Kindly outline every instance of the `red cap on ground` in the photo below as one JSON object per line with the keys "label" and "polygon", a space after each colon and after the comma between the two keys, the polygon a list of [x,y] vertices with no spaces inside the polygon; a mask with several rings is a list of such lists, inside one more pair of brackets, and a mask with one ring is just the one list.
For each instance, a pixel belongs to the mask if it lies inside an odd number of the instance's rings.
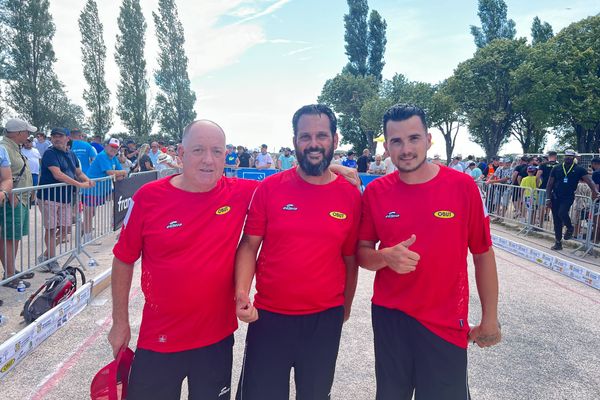
{"label": "red cap on ground", "polygon": [[130,348],[125,348],[120,351],[116,359],[111,362],[101,369],[93,378],[90,389],[91,393],[91,400],[119,400],[127,398],[127,390],[129,374],[134,356],[134,352]]}

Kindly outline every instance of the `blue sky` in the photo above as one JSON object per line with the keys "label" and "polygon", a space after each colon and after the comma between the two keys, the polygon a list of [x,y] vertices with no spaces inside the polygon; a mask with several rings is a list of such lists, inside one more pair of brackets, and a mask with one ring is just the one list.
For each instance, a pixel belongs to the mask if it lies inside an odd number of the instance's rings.
{"label": "blue sky", "polygon": [[[346,0],[177,0],[186,35],[186,49],[190,62],[189,70],[193,88],[197,95],[196,110],[199,118],[213,119],[224,127],[229,142],[252,147],[265,143],[277,148],[291,145],[291,115],[302,105],[315,102],[325,81],[338,73],[345,64],[343,15],[347,12]],[[451,75],[458,63],[470,57],[476,49],[469,31],[469,25],[479,25],[476,0],[440,1],[386,0],[370,0],[369,5],[380,12],[388,23],[385,79],[401,72],[410,79],[435,83]],[[80,104],[84,83],[80,61],[79,33],[76,21],[83,5],[83,0],[52,0],[51,8],[57,28],[54,44],[58,60],[56,68],[71,97]],[[518,36],[530,37],[531,22],[536,15],[551,24],[556,32],[573,22],[600,12],[598,0],[575,0],[568,2],[553,0],[507,1],[509,17],[516,21]],[[114,104],[118,73],[113,56],[120,1],[99,0],[98,4],[108,50],[107,79]],[[151,12],[157,9],[158,0],[142,0],[142,7],[148,23],[146,54],[149,78],[156,67],[157,50]],[[483,154],[482,150],[468,140],[468,135],[465,129],[459,136],[456,154]],[[441,134],[432,131],[435,143],[431,153],[445,154]],[[513,143],[502,149],[507,152],[518,152],[519,146]],[[116,116],[113,131],[123,131],[122,125]]]}

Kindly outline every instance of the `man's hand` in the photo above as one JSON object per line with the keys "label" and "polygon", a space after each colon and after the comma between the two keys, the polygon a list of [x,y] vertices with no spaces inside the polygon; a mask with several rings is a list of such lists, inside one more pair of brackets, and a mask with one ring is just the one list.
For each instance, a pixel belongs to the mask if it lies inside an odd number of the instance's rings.
{"label": "man's hand", "polygon": [[256,321],[259,318],[258,311],[253,305],[250,300],[248,294],[239,294],[236,299],[236,314],[239,319],[244,322],[249,323]]}
{"label": "man's hand", "polygon": [[343,321],[344,323],[348,321],[350,317],[351,311],[351,306],[344,306],[344,317]]}
{"label": "man's hand", "polygon": [[108,340],[112,348],[113,352],[113,356],[116,358],[120,350],[128,346],[130,341],[131,337],[130,327],[128,323],[117,323],[113,322],[113,325],[108,335]]}
{"label": "man's hand", "polygon": [[483,321],[480,325],[473,327],[469,333],[469,340],[476,344],[481,348],[488,347],[498,344],[501,340],[501,332],[500,323],[497,321],[489,323]]}
{"label": "man's hand", "polygon": [[340,165],[335,164],[331,164],[329,168],[331,172],[335,173],[336,175],[340,175],[346,179],[347,181],[360,190],[361,186],[361,181],[357,169],[347,167]]}
{"label": "man's hand", "polygon": [[545,201],[545,205],[547,209],[551,209],[552,207],[552,203],[550,199],[549,199]]}
{"label": "man's hand", "polygon": [[416,241],[416,237],[413,233],[409,239],[392,247],[380,250],[382,253],[384,260],[389,268],[400,274],[405,274],[414,271],[418,262],[420,259],[420,255],[408,249]]}

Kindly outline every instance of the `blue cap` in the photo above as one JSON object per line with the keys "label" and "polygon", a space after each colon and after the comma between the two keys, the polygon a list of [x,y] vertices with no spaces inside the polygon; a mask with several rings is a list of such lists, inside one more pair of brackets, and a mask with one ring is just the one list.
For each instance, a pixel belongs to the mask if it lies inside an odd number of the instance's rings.
{"label": "blue cap", "polygon": [[70,136],[70,132],[68,129],[64,128],[53,128],[51,132],[51,135],[58,134],[68,136]]}

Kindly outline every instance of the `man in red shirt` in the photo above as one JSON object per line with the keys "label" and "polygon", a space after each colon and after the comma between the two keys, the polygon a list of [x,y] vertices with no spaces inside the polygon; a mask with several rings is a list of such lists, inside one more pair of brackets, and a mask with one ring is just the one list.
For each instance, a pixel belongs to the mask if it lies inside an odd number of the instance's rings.
{"label": "man in red shirt", "polygon": [[191,123],[185,130],[182,140],[183,173],[147,184],[134,195],[118,242],[115,246],[112,275],[113,325],[109,335],[109,341],[115,354],[130,342],[128,303],[134,264],[141,254],[142,282],[145,302],[136,353],[130,377],[128,400],[146,399],[180,399],[182,379],[187,378],[190,399],[230,399],[233,333],[237,328],[234,297],[234,256],[250,200],[258,182],[224,177],[223,172],[225,157],[225,136],[221,128],[213,122],[202,120]]}
{"label": "man in red shirt", "polygon": [[[289,399],[290,370],[294,367],[297,400],[329,400],[343,321],[349,317],[357,280],[357,268],[354,258],[361,203],[359,191],[344,179],[331,173],[328,168],[338,143],[335,114],[324,105],[309,105],[299,109],[293,116],[294,144],[299,166],[269,177],[262,182],[254,195],[236,258],[236,311],[240,320],[250,323],[247,334],[245,358],[237,394],[237,399],[252,400]],[[252,304],[248,296],[255,272],[257,293]]]}
{"label": "man in red shirt", "polygon": [[[372,319],[374,332],[377,388],[377,400],[410,400],[415,392],[418,400],[468,399],[466,345],[470,339],[483,348],[500,342],[500,326],[497,319],[498,286],[496,266],[490,235],[489,220],[476,184],[471,177],[446,167],[426,162],[426,154],[431,145],[424,112],[420,108],[406,105],[397,105],[390,108],[383,117],[385,147],[399,171],[373,181],[365,190],[357,256],[359,264],[368,270],[377,271],[372,302]],[[469,289],[467,267],[468,250],[473,254],[477,286],[482,307],[481,324],[470,329],[468,322]]]}

